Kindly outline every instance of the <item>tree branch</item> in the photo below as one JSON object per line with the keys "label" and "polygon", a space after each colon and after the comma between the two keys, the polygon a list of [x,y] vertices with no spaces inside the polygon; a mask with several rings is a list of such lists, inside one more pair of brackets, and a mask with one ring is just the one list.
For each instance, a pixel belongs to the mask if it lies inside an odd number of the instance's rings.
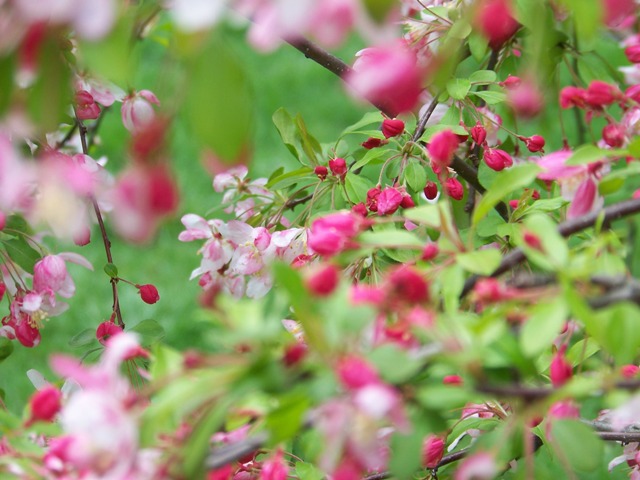
{"label": "tree branch", "polygon": [[[608,225],[613,221],[640,212],[640,199],[633,199],[617,203],[600,210],[566,221],[557,226],[557,231],[561,236],[566,237],[586,229],[593,226],[602,218],[603,225]],[[521,249],[517,248],[505,255],[497,269],[488,276],[496,277],[510,270],[525,260],[525,254]],[[477,282],[483,276],[473,275],[465,282],[464,287],[460,295],[461,298],[467,295],[473,288]]]}

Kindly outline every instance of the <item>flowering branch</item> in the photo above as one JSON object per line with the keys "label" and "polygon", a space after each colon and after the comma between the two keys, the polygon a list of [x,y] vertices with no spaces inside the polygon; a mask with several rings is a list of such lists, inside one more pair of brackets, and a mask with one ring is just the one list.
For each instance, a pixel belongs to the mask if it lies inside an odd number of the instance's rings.
{"label": "flowering branch", "polygon": [[[601,221],[603,226],[609,224],[613,221],[640,212],[640,199],[633,199],[620,202],[607,207],[564,222],[558,225],[557,230],[560,235],[567,237],[573,234],[594,226],[597,222]],[[489,277],[496,277],[510,270],[525,260],[525,254],[521,249],[517,248],[505,255],[499,266]],[[473,288],[481,276],[474,275],[467,279],[461,294],[461,298],[467,295]]]}
{"label": "flowering branch", "polygon": [[[113,259],[111,249],[111,243],[107,233],[99,205],[96,198],[91,194],[90,198],[97,219],[106,253],[107,262],[113,265]],[[111,281],[113,301],[112,310],[116,317],[118,325],[122,326],[124,328],[125,325],[123,320],[119,303],[117,287],[118,279],[111,277],[110,283]],[[83,153],[88,156],[87,133],[87,128],[77,116],[76,113],[76,121],[79,131]]]}

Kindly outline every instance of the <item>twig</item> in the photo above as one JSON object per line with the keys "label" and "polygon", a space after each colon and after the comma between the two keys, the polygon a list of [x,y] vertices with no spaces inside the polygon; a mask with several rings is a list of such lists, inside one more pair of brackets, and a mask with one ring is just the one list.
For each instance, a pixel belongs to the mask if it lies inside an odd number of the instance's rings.
{"label": "twig", "polygon": [[424,133],[427,123],[434,111],[438,104],[438,95],[435,95],[433,99],[424,113],[420,118],[417,126],[412,137],[412,142],[417,142],[421,137]]}
{"label": "twig", "polygon": [[[99,205],[95,196],[91,195],[89,197],[93,206],[96,217],[99,225],[108,263],[113,263],[111,248],[111,243],[107,233]],[[122,316],[119,301],[117,288],[118,278],[111,278],[113,302],[112,309],[116,316],[117,323],[124,328],[125,325]],[[78,126],[82,147],[83,153],[88,156],[87,133],[87,129],[76,114],[76,121]]]}
{"label": "twig", "polygon": [[262,433],[232,444],[221,446],[216,448],[210,453],[205,462],[206,468],[211,469],[217,469],[231,462],[239,459],[254,452],[263,446],[266,442],[268,438],[267,433]]}
{"label": "twig", "polygon": [[[633,199],[620,202],[600,210],[586,214],[577,218],[565,221],[558,226],[557,231],[561,236],[566,237],[591,227],[602,217],[603,224],[608,224],[615,220],[640,212],[640,199]],[[492,277],[496,277],[510,270],[525,260],[525,254],[521,249],[517,248],[505,255],[497,269],[488,276]],[[473,288],[481,276],[473,275],[466,281],[460,296],[461,298],[467,295]]]}

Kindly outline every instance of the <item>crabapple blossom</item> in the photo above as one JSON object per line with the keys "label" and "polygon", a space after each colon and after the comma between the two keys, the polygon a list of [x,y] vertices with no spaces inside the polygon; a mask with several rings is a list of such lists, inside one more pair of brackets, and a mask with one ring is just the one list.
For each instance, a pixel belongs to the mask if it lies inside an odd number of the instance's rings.
{"label": "crabapple blossom", "polygon": [[260,203],[267,201],[273,198],[273,193],[265,188],[267,182],[267,178],[260,178],[251,181],[247,179],[248,171],[247,167],[243,165],[239,165],[215,176],[213,180],[213,190],[220,193],[224,192],[222,203],[230,205],[224,211],[228,213],[234,212],[238,220],[246,221],[253,216],[255,207]]}
{"label": "crabapple blossom", "polygon": [[520,26],[513,16],[514,13],[513,6],[510,0],[479,0],[474,20],[476,27],[481,34],[487,38],[490,47],[495,50],[499,49],[505,43],[516,33]]}
{"label": "crabapple blossom", "polygon": [[403,200],[403,196],[401,192],[398,191],[398,189],[392,187],[388,187],[381,191],[377,198],[377,211],[378,215],[384,215],[393,214],[400,206]]}
{"label": "crabapple blossom", "polygon": [[425,196],[428,200],[435,200],[438,195],[438,188],[436,183],[432,181],[427,181],[427,183],[423,190],[423,192]]}
{"label": "crabapple blossom", "polygon": [[447,129],[435,134],[430,140],[427,148],[431,161],[440,167],[448,167],[451,163],[460,142],[458,137],[450,130]]}
{"label": "crabapple blossom", "polygon": [[354,238],[363,226],[363,220],[361,216],[348,212],[336,212],[320,218],[313,221],[308,234],[308,246],[316,253],[323,256],[331,256],[336,254],[343,250],[355,245]]}
{"label": "crabapple blossom", "polygon": [[75,96],[76,108],[76,114],[79,120],[97,119],[101,112],[100,107],[96,104],[94,99],[92,95],[86,91],[82,90],[77,92]]}
{"label": "crabapple blossom", "polygon": [[566,345],[562,345],[553,358],[550,367],[550,378],[554,387],[559,387],[566,383],[573,376],[573,369],[571,365],[567,360],[565,356],[566,349]]}
{"label": "crabapple blossom", "polygon": [[322,297],[330,295],[334,291],[338,284],[340,279],[340,271],[334,264],[327,264],[316,269],[310,273],[306,280],[307,289],[314,295]]}
{"label": "crabapple blossom", "polygon": [[154,121],[156,114],[153,105],[160,105],[160,102],[153,92],[146,90],[141,90],[128,96],[122,101],[121,114],[123,124],[128,131],[134,132],[142,129]]}
{"label": "crabapple blossom", "polygon": [[332,174],[343,179],[346,174],[348,170],[346,162],[343,158],[334,158],[329,160],[328,164]]}
{"label": "crabapple blossom", "polygon": [[485,150],[483,158],[487,166],[496,171],[500,171],[511,166],[513,164],[513,160],[509,154],[503,150],[495,149],[490,149]]}
{"label": "crabapple blossom", "polygon": [[430,468],[432,469],[437,467],[444,453],[444,449],[446,445],[444,440],[440,437],[432,434],[424,439],[422,450],[422,463],[426,468]]}
{"label": "crabapple blossom", "polygon": [[449,177],[445,182],[444,187],[447,193],[452,199],[457,200],[461,200],[464,195],[464,189],[460,181],[453,177]]}

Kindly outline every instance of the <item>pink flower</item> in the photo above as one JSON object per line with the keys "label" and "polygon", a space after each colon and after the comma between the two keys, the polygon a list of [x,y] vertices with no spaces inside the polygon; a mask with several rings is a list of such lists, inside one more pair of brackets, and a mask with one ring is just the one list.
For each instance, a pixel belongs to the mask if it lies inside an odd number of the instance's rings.
{"label": "pink flower", "polygon": [[637,45],[632,45],[627,47],[625,50],[625,54],[628,60],[633,63],[640,63],[640,44],[635,44]]}
{"label": "pink flower", "polygon": [[400,206],[403,200],[403,196],[396,188],[390,187],[386,187],[380,194],[377,198],[377,211],[378,215],[382,215],[393,214]]}
{"label": "pink flower", "polygon": [[545,140],[542,136],[538,135],[534,135],[525,139],[525,143],[529,151],[533,153],[538,152],[544,152]]}
{"label": "pink flower", "polygon": [[125,128],[131,132],[135,132],[152,123],[156,116],[153,105],[159,105],[160,103],[157,97],[150,90],[141,90],[125,98],[122,105],[121,112],[122,120]]}
{"label": "pink flower", "polygon": [[500,171],[505,168],[510,167],[513,163],[511,156],[506,152],[502,150],[496,149],[486,149],[483,158],[487,166],[496,171]]}
{"label": "pink flower", "polygon": [[332,174],[338,177],[344,178],[348,170],[346,162],[343,158],[335,158],[329,160],[328,164]]}
{"label": "pink flower", "polygon": [[394,268],[389,272],[386,278],[385,285],[388,291],[387,295],[389,300],[395,302],[399,301],[413,304],[427,302],[429,299],[429,285],[421,273],[416,269],[407,265],[402,265]]}
{"label": "pink flower", "polygon": [[323,266],[307,277],[306,282],[307,289],[315,296],[324,297],[329,295],[334,291],[338,284],[340,279],[340,271],[334,264],[329,264]]}
{"label": "pink flower", "polygon": [[422,89],[422,73],[418,67],[415,54],[407,48],[403,43],[390,46],[366,48],[357,53],[358,58],[353,66],[353,70],[346,78],[347,83],[356,95],[367,100],[376,105],[384,106],[390,115],[395,116],[403,112],[411,111],[417,105]]}
{"label": "pink flower", "polygon": [[364,359],[354,356],[350,356],[344,358],[338,362],[337,369],[337,375],[339,380],[344,387],[351,390],[359,389],[367,385],[380,383],[380,379],[376,370]]}
{"label": "pink flower", "polygon": [[422,463],[427,468],[433,469],[437,467],[442,458],[444,453],[445,443],[443,438],[432,434],[425,438],[423,442],[422,453]]}
{"label": "pink flower", "polygon": [[517,116],[523,118],[532,118],[538,115],[544,106],[544,98],[538,86],[532,80],[524,80],[519,86],[507,90],[507,102]]}
{"label": "pink flower", "polygon": [[627,364],[620,367],[620,371],[621,375],[625,378],[633,378],[640,372],[640,368],[636,365],[631,364]]}
{"label": "pink flower", "polygon": [[403,121],[398,119],[384,119],[382,125],[382,132],[385,138],[389,138],[397,136],[404,132],[405,125]]}
{"label": "pink flower", "polygon": [[569,400],[565,400],[556,402],[549,407],[548,414],[549,420],[556,419],[562,419],[564,418],[575,419],[579,418],[580,414],[579,409],[573,401]]}
{"label": "pink flower", "polygon": [[436,258],[439,253],[439,249],[436,243],[430,242],[425,245],[425,246],[422,252],[421,259],[425,261],[430,261]]}
{"label": "pink flower", "polygon": [[66,268],[66,264],[63,258],[57,255],[48,255],[37,262],[34,268],[34,273],[33,286],[35,291],[42,292],[48,291],[57,292],[62,296],[68,298],[72,296],[75,290],[75,286],[72,279],[68,273]]}
{"label": "pink flower", "polygon": [[602,129],[602,137],[605,143],[609,146],[613,148],[619,148],[623,147],[627,140],[626,130],[623,125],[614,123],[609,123]]}
{"label": "pink flower", "polygon": [[100,324],[97,328],[96,333],[96,337],[102,345],[106,345],[106,344],[110,337],[114,336],[123,332],[123,329],[112,321],[105,321]]}
{"label": "pink flower", "polygon": [[26,423],[30,424],[36,421],[51,422],[55,417],[61,408],[61,404],[62,394],[60,390],[50,385],[47,385],[34,394],[30,400],[30,405],[31,415],[29,421]]}
{"label": "pink flower", "polygon": [[334,255],[347,248],[353,246],[353,239],[359,231],[363,222],[363,218],[350,212],[337,212],[314,220],[308,235],[308,245],[316,254],[329,256]]}
{"label": "pink flower", "polygon": [[566,109],[573,107],[584,108],[586,104],[586,90],[573,86],[569,86],[563,88],[560,93],[559,101],[561,108]]}
{"label": "pink flower", "polygon": [[602,108],[605,106],[612,104],[621,97],[621,93],[616,86],[602,81],[594,80],[589,85],[586,91],[585,100],[588,105],[594,108]]}
{"label": "pink flower", "polygon": [[260,480],[286,480],[288,475],[289,468],[284,461],[282,451],[278,450],[274,456],[266,460],[262,465],[260,473]]}
{"label": "pink flower", "polygon": [[573,374],[573,368],[567,360],[565,356],[566,349],[566,345],[562,345],[553,358],[550,367],[550,378],[553,386],[557,388],[565,384],[569,380],[570,380]]}
{"label": "pink flower", "polygon": [[505,43],[516,33],[520,26],[513,16],[513,8],[509,0],[484,0],[480,2],[476,12],[475,21],[476,28],[488,39],[489,45],[493,50],[497,50]]}
{"label": "pink flower", "polygon": [[94,99],[90,93],[83,90],[76,93],[75,97],[76,109],[76,114],[79,120],[97,119],[101,112],[100,107],[95,103]]}
{"label": "pink flower", "polygon": [[431,138],[427,147],[427,148],[431,161],[440,167],[448,167],[453,159],[454,154],[458,147],[460,142],[458,136],[453,133],[452,131],[447,129],[437,133]]}
{"label": "pink flower", "polygon": [[494,479],[499,472],[499,470],[494,457],[490,453],[484,452],[477,452],[465,458],[457,469],[454,474],[454,480],[489,480]]}
{"label": "pink flower", "polygon": [[595,182],[589,177],[579,184],[572,201],[567,212],[567,218],[570,219],[578,217],[586,214],[593,210],[598,204],[596,201],[598,197],[597,187]]}

